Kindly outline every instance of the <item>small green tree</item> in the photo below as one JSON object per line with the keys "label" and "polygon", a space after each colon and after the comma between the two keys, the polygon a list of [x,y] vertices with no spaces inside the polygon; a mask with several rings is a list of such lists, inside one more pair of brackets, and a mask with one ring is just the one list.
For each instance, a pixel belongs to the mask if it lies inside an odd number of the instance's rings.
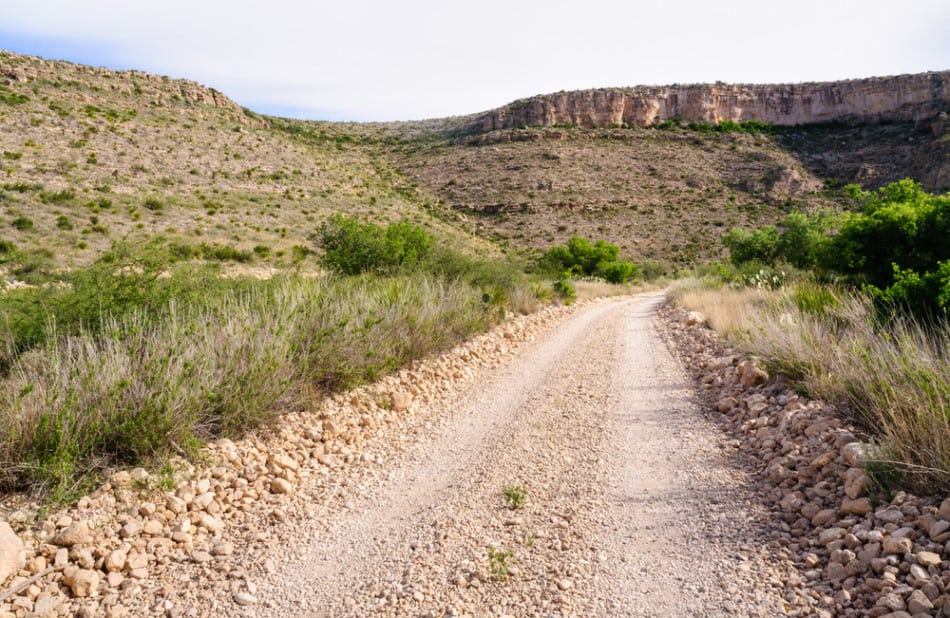
{"label": "small green tree", "polygon": [[623,283],[638,274],[638,269],[634,263],[619,260],[619,247],[604,240],[597,240],[592,244],[588,239],[573,235],[566,244],[553,247],[547,251],[541,259],[542,268],[550,272],[579,276],[600,276],[613,283]]}
{"label": "small green tree", "polygon": [[736,266],[749,262],[757,261],[769,265],[774,263],[779,251],[779,235],[776,227],[771,225],[752,231],[740,228],[734,228],[723,237],[722,242],[730,250],[730,259]]}
{"label": "small green tree", "polygon": [[405,221],[391,224],[384,228],[375,224],[361,223],[355,218],[336,213],[330,216],[321,226],[314,238],[315,244],[324,251],[321,262],[331,270],[350,275],[373,271],[378,272],[389,272],[416,264],[428,254],[434,243],[432,235],[420,227]]}

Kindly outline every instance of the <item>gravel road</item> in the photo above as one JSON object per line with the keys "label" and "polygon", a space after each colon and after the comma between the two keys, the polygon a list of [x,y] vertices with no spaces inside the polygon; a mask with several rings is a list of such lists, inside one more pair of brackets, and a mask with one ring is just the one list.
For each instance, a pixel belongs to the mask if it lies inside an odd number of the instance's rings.
{"label": "gravel road", "polygon": [[[693,406],[686,376],[654,332],[653,321],[661,293],[587,306],[527,344],[505,363],[479,370],[469,379],[424,406],[414,406],[408,422],[380,428],[367,447],[383,465],[339,469],[333,491],[301,482],[293,502],[281,514],[281,537],[243,565],[254,578],[255,605],[218,607],[220,613],[241,616],[569,616],[769,616],[782,614],[782,583],[756,522],[765,519],[744,472],[723,446],[727,438]],[[524,505],[514,509],[504,494],[524,490]]]}

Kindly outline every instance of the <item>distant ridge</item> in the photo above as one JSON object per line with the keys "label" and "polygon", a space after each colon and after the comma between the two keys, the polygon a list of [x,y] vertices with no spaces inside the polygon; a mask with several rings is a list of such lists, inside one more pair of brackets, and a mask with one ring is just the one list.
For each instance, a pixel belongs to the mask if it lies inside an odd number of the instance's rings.
{"label": "distant ridge", "polygon": [[712,84],[630,87],[563,92],[526,98],[479,115],[466,126],[465,133],[480,133],[526,126],[574,125],[587,128],[605,128],[613,126],[645,127],[673,118],[715,124],[725,121],[759,121],[777,125],[798,125],[835,122],[851,124],[886,121],[925,121],[950,111],[950,70],[898,76],[879,77],[832,82],[779,85]]}

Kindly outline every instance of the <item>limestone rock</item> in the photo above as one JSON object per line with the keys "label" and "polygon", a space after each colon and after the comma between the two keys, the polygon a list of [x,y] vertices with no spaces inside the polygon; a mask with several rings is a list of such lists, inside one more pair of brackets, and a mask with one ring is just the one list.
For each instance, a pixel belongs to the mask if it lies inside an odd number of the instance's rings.
{"label": "limestone rock", "polygon": [[235,603],[242,606],[248,606],[257,603],[257,598],[250,594],[245,592],[238,592],[231,595]]}
{"label": "limestone rock", "polygon": [[740,383],[747,388],[760,384],[768,380],[768,373],[756,365],[754,361],[750,360],[746,360],[737,367],[737,374],[740,379]]}
{"label": "limestone rock", "polygon": [[96,593],[101,577],[99,572],[91,569],[81,569],[71,565],[64,570],[63,581],[70,589],[75,597],[81,598],[90,596]]}
{"label": "limestone rock", "polygon": [[293,490],[292,484],[283,478],[276,478],[271,482],[270,491],[275,494],[290,494]]}
{"label": "limestone rock", "polygon": [[687,326],[702,325],[706,323],[706,316],[702,313],[698,311],[692,311],[687,314],[686,322]]}
{"label": "limestone rock", "polygon": [[0,521],[0,586],[25,565],[24,546],[23,541],[15,534],[8,523]]}
{"label": "limestone rock", "polygon": [[87,524],[85,521],[80,521],[69,526],[58,533],[51,541],[52,544],[60,546],[69,547],[76,545],[82,545],[91,543],[93,539]]}
{"label": "limestone rock", "polygon": [[870,482],[868,475],[861,468],[853,467],[845,471],[843,475],[845,493],[848,497],[853,499],[857,498],[865,493]]}
{"label": "limestone rock", "polygon": [[907,610],[913,615],[924,613],[930,615],[935,606],[921,590],[916,590],[912,592],[907,601]]}
{"label": "limestone rock", "polygon": [[409,409],[413,399],[412,394],[406,391],[393,391],[390,396],[390,404],[392,409],[397,412],[403,412]]}
{"label": "limestone rock", "polygon": [[910,538],[904,537],[896,537],[892,536],[884,540],[883,548],[884,554],[906,554],[912,552],[913,544]]}
{"label": "limestone rock", "polygon": [[128,552],[120,549],[112,552],[105,557],[103,565],[106,571],[110,572],[117,571],[121,571],[125,565],[128,556]]}
{"label": "limestone rock", "polygon": [[869,498],[868,497],[854,499],[846,498],[842,501],[841,509],[841,513],[845,515],[865,515],[869,513],[874,509]]}
{"label": "limestone rock", "polygon": [[[649,127],[658,122],[678,118],[688,121],[712,123],[753,119],[777,125],[792,125],[862,119],[867,121],[884,120],[930,120],[945,111],[950,100],[950,71],[833,82],[787,85],[747,85],[711,84],[621,88],[563,92],[524,99],[480,115],[466,127],[466,133],[482,133],[525,126],[572,124],[588,128],[618,126]],[[944,123],[939,121],[932,126],[935,133],[944,130]],[[933,79],[939,79],[942,86],[934,90]]]}

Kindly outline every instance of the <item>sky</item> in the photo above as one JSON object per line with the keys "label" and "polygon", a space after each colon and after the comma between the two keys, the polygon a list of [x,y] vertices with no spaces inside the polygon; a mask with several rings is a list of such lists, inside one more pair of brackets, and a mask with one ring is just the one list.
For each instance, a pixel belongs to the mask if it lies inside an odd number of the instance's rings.
{"label": "sky", "polygon": [[683,83],[780,83],[834,80],[950,69],[950,2],[946,0],[799,0],[788,2],[718,0],[666,2],[581,0],[480,0],[471,3],[448,0],[333,1],[167,0],[146,3],[127,0],[1,0],[0,5],[0,49],[116,69],[135,69],[196,81],[219,90],[242,105],[260,113],[320,120],[388,121],[443,117],[481,112],[527,96],[573,89]]}

